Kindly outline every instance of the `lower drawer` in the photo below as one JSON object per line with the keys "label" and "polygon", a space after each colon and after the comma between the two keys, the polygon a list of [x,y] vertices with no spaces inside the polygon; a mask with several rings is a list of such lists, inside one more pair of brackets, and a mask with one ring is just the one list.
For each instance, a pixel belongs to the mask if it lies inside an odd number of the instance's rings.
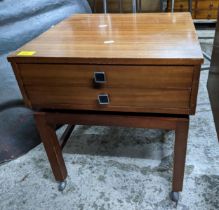
{"label": "lower drawer", "polygon": [[217,13],[218,13],[217,9],[210,9],[206,10],[197,10],[195,11],[196,19],[217,19]]}
{"label": "lower drawer", "polygon": [[[32,86],[27,87],[29,97],[32,103],[32,106],[36,108],[65,109],[92,110],[97,110],[120,111],[133,111],[165,113],[178,113],[177,109],[183,112],[188,113],[189,108],[190,96],[190,90],[152,89],[131,89],[117,88],[105,89],[107,88],[99,89],[93,89],[86,87],[55,87],[42,86],[40,87]],[[105,105],[101,105],[98,101],[98,96],[101,94],[107,94],[109,98],[109,104]]]}

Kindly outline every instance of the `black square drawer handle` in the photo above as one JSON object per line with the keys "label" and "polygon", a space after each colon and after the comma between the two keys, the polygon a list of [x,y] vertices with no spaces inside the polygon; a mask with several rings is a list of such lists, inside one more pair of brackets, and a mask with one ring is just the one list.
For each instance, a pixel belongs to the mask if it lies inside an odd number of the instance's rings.
{"label": "black square drawer handle", "polygon": [[98,97],[98,101],[100,105],[106,105],[110,103],[109,97],[108,94],[99,94]]}
{"label": "black square drawer handle", "polygon": [[94,82],[99,84],[102,83],[106,83],[106,77],[105,72],[94,72]]}

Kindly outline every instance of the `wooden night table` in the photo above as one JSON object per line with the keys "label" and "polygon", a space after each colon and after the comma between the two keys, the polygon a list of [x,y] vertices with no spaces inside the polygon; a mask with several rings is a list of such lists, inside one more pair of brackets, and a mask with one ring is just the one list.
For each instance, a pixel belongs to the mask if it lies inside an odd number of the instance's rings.
{"label": "wooden night table", "polygon": [[[174,155],[173,181],[172,185],[171,200],[178,202],[179,192],[182,191],[189,122],[189,116],[195,113],[200,71],[200,66],[204,60],[190,13],[152,13],[150,14],[84,14],[76,15],[60,23],[11,54],[8,58],[12,65],[20,88],[23,95],[26,106],[35,111],[36,123],[56,180],[60,182],[59,189],[64,190],[67,173],[61,150],[75,124],[90,125],[107,125],[146,128],[174,129],[176,131]],[[64,134],[64,142],[60,144],[55,132],[56,125],[69,124],[68,130]]]}

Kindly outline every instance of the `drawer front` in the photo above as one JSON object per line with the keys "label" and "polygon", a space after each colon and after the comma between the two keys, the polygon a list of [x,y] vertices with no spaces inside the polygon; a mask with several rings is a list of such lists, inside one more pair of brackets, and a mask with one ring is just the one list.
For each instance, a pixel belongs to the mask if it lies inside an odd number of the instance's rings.
{"label": "drawer front", "polygon": [[217,12],[219,12],[215,9],[211,9],[213,10],[198,10],[194,13],[196,13],[196,19],[217,19]]}
{"label": "drawer front", "polygon": [[[193,67],[187,66],[126,66],[84,65],[74,65],[30,64],[19,64],[19,69],[23,82],[24,88],[33,108],[74,109],[121,111],[133,111],[171,113],[178,113],[177,109],[180,109],[187,113],[190,106],[190,99],[193,75]],[[106,81],[105,83],[97,84],[93,80],[95,72],[104,72]],[[105,105],[98,104],[98,96],[101,94],[107,94],[109,97],[109,104]]]}
{"label": "drawer front", "polygon": [[128,88],[172,88],[179,89],[190,88],[192,84],[193,68],[192,66],[179,67],[173,66],[120,66],[88,65],[60,65],[42,64],[38,65],[28,64],[19,64],[20,72],[23,79],[23,84],[33,86],[44,85],[48,86],[52,85],[61,86],[65,85],[66,86],[89,87],[93,88],[93,80],[94,72],[104,72],[106,77],[106,83],[101,86],[105,87]]}
{"label": "drawer front", "polygon": [[217,0],[206,0],[208,1],[204,0],[199,0],[197,4],[197,9],[205,9],[205,10],[209,9],[207,10],[212,9],[216,9],[216,11],[218,7],[218,3],[219,1]]}
{"label": "drawer front", "polygon": [[[189,1],[187,0],[175,0],[174,7],[175,10],[182,11],[188,11],[189,5]],[[169,1],[168,4],[168,9],[171,10],[171,1]],[[195,9],[195,1],[192,1],[192,8]]]}
{"label": "drawer front", "polygon": [[[176,9],[180,9],[184,11],[188,11],[189,5],[189,4],[188,0],[177,0],[179,1],[175,1],[174,8]],[[192,7],[194,10],[195,6],[195,1],[193,1],[192,3]]]}
{"label": "drawer front", "polygon": [[[43,86],[39,87],[33,86],[35,87],[30,87],[28,91],[32,104],[36,105],[36,107],[42,107],[42,105],[47,108],[53,107],[54,108],[69,108],[80,109],[103,110],[107,109],[111,110],[115,110],[120,107],[126,109],[127,107],[140,108],[140,109],[147,108],[180,108],[184,109],[189,107],[190,90],[165,90],[157,89],[159,90],[141,89],[130,89],[112,88],[108,89],[104,88],[100,89],[93,89],[85,87],[67,87],[69,88],[55,86],[50,88]],[[109,98],[109,105],[103,105],[99,104],[98,100],[98,96],[103,94],[107,94]]]}

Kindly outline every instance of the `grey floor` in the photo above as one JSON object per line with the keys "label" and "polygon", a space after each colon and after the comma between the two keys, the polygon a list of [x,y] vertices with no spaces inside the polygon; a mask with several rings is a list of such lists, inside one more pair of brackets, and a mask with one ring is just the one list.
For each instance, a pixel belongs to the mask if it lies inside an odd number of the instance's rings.
{"label": "grey floor", "polygon": [[[132,129],[111,127],[83,126],[77,126],[64,150],[64,156],[69,174],[67,180],[68,184],[64,192],[59,192],[42,145],[40,145],[25,155],[13,161],[7,163],[0,166],[0,210],[7,210],[19,209],[24,210],[50,210],[58,209],[73,210],[147,210],[161,210],[176,209],[174,204],[169,199],[168,193],[171,189],[173,144],[174,136],[174,131],[165,132],[164,130]],[[191,117],[184,185],[184,189],[181,195],[177,209],[190,210],[214,210],[219,209],[219,146],[216,135],[206,87],[208,71],[202,71],[201,76],[197,110],[196,115]],[[211,53],[212,40],[202,40],[202,46],[205,51]],[[206,36],[214,32],[199,31],[198,34]]]}

